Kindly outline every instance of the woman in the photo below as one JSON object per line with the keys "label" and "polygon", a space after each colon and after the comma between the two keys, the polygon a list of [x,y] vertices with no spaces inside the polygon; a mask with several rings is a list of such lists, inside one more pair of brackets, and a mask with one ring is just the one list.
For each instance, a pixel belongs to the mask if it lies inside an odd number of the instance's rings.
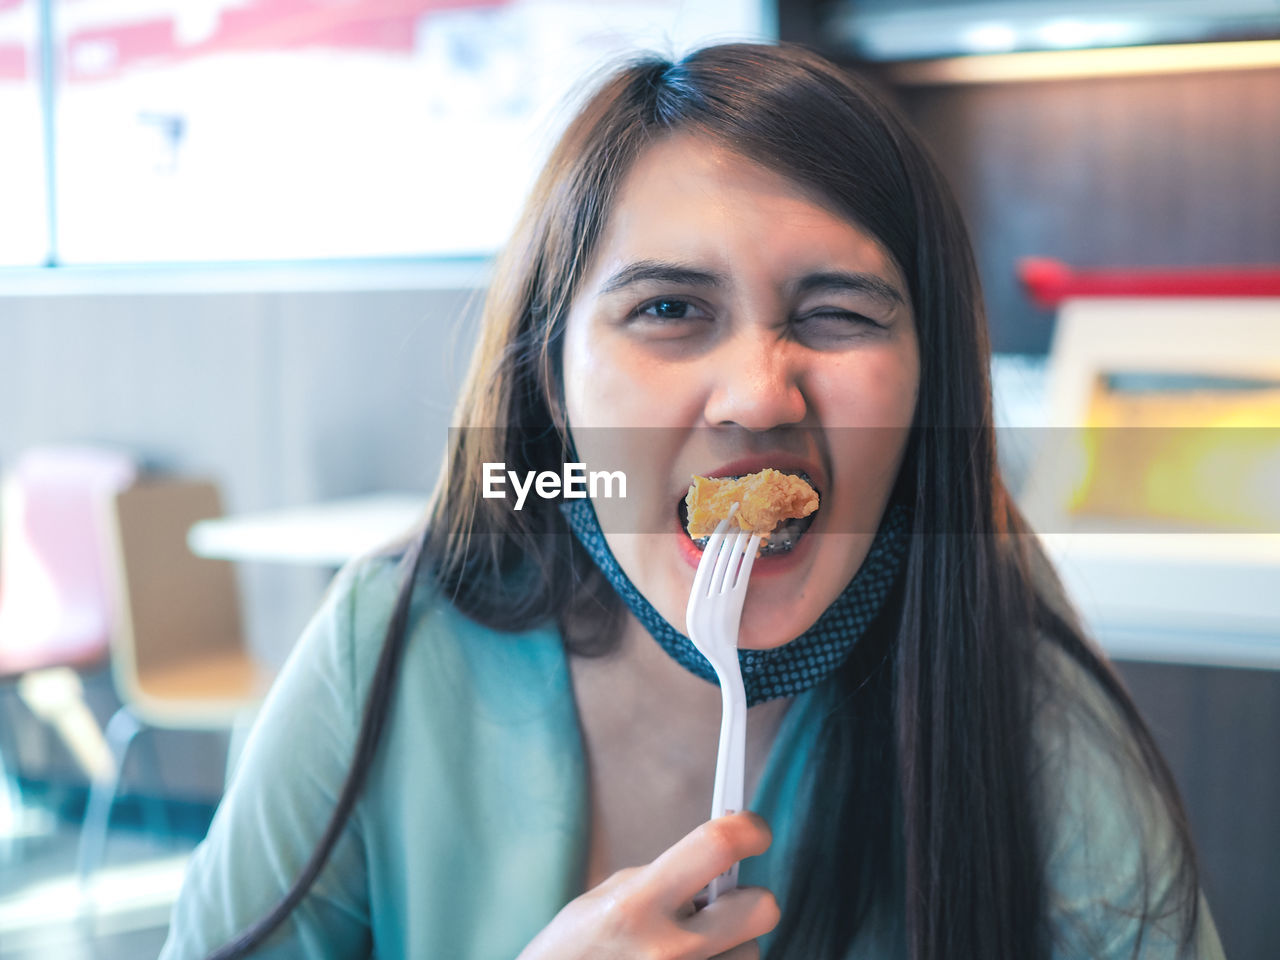
{"label": "woman", "polygon": [[[511,958],[694,957],[1217,957],[1222,952],[1200,897],[1191,840],[1170,774],[1119,681],[1083,636],[1044,557],[999,480],[991,421],[987,342],[974,267],[958,212],[924,151],[893,113],[843,72],[799,48],[732,45],[704,49],[674,64],[648,59],[620,70],[586,103],[552,154],[490,288],[479,345],[427,531],[398,566],[375,558],[344,572],[276,687],[180,897],[164,958],[222,956]],[[706,823],[721,701],[679,630],[698,550],[678,525],[678,501],[692,473],[745,474],[766,465],[809,475],[822,499],[813,524],[789,552],[759,558],[752,574],[740,640],[749,696],[747,787],[751,810]],[[624,501],[485,497],[485,464],[502,463],[505,478],[622,458],[636,487]],[[741,887],[700,909],[699,890],[742,858]]]}

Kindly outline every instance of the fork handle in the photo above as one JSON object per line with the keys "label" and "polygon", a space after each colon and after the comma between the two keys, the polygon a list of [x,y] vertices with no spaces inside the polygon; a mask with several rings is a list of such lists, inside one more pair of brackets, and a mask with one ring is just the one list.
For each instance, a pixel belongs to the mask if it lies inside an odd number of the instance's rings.
{"label": "fork handle", "polygon": [[[739,664],[735,656],[718,674],[722,695],[722,718],[711,814],[714,818],[744,809],[745,741],[747,710],[745,692]],[[736,888],[739,865],[735,862],[727,871],[712,880],[708,893],[708,902],[713,902],[719,894]]]}

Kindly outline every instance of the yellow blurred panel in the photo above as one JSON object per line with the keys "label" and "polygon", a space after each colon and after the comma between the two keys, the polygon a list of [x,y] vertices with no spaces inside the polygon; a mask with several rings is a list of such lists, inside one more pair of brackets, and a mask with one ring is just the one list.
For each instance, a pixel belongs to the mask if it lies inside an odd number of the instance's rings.
{"label": "yellow blurred panel", "polygon": [[1121,392],[1107,390],[1105,377],[1097,379],[1081,441],[1081,456],[1068,507],[1071,514],[1122,519],[1151,519],[1191,529],[1204,528],[1262,532],[1280,530],[1280,385],[1252,389]]}

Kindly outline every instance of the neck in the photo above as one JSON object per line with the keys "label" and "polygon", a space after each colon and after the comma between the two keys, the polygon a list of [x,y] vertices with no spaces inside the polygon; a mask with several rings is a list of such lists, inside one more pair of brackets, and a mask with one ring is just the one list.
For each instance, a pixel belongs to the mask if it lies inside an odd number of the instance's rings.
{"label": "neck", "polygon": [[[668,759],[671,770],[705,770],[708,756],[714,771],[722,704],[720,689],[688,671],[664,651],[647,630],[629,611],[623,620],[620,641],[610,653],[597,657],[571,657],[571,662],[580,711],[602,720],[608,727],[595,732],[613,742],[631,742],[638,749]],[[748,767],[754,752],[760,767],[791,699],[779,698],[748,709]]]}

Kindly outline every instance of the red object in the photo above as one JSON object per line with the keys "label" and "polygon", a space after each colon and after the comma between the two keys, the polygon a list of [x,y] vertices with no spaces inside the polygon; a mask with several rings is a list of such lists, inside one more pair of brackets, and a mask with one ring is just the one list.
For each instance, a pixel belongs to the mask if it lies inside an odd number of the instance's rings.
{"label": "red object", "polygon": [[1096,297],[1280,297],[1280,266],[1204,268],[1129,268],[1074,270],[1064,262],[1046,258],[1024,258],[1016,265],[1019,279],[1031,300],[1039,307],[1053,309],[1069,298]]}
{"label": "red object", "polygon": [[217,24],[211,35],[200,42],[186,43],[178,37],[172,17],[129,20],[126,14],[115,14],[104,24],[81,30],[66,39],[69,82],[95,81],[113,77],[140,64],[157,68],[207,55],[239,51],[277,51],[312,47],[390,52],[408,55],[414,52],[419,27],[433,14],[462,9],[495,9],[515,2],[512,0],[252,0],[219,9]]}

